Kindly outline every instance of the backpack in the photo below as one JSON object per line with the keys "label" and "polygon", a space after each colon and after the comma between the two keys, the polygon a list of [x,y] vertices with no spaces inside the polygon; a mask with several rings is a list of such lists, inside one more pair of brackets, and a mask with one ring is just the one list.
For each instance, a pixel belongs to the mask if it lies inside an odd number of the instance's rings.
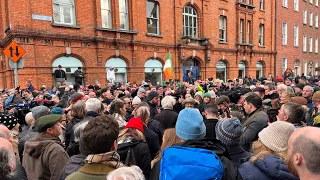
{"label": "backpack", "polygon": [[184,147],[178,146],[173,146],[168,148],[163,151],[162,158],[160,166],[160,180],[170,180],[174,179],[181,180],[179,179],[187,180],[191,179],[192,180],[202,180],[206,179],[215,180],[220,180],[223,175],[223,165],[221,161],[217,155],[213,152],[205,149]]}
{"label": "backpack", "polygon": [[136,165],[136,161],[134,152],[133,148],[138,144],[141,142],[139,141],[135,141],[133,142],[129,142],[123,143],[118,145],[117,152],[120,155],[120,159],[121,161],[125,166],[129,166]]}

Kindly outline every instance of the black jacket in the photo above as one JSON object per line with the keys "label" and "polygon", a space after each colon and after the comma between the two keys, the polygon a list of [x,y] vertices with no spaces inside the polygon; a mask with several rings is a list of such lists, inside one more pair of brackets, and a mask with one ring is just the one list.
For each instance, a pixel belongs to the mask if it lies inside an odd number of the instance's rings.
{"label": "black jacket", "polygon": [[150,108],[150,118],[153,119],[155,118],[153,117],[157,114],[158,114],[157,106],[152,104],[149,102],[147,102]]}
{"label": "black jacket", "polygon": [[15,172],[11,175],[9,175],[5,178],[8,178],[5,180],[28,180],[26,173],[24,168],[20,163],[16,162],[16,168]]}
{"label": "black jacket", "polygon": [[75,78],[75,82],[80,84],[81,86],[82,82],[83,77],[84,79],[83,72],[81,70],[76,70],[74,73]]}
{"label": "black jacket", "polygon": [[149,127],[144,126],[144,131],[143,133],[145,137],[150,151],[151,157],[153,160],[154,158],[159,150],[160,150],[160,146],[158,137],[156,133],[149,129],[147,128]]}
{"label": "black jacket", "polygon": [[27,141],[32,138],[38,135],[38,133],[35,128],[35,126],[32,126],[30,131],[23,137],[19,140],[18,149],[21,163],[23,159],[23,154],[24,148],[26,141]]}
{"label": "black jacket", "polygon": [[149,175],[151,168],[151,157],[149,149],[147,143],[146,143],[142,141],[136,141],[124,143],[118,145],[118,147],[117,152],[118,152],[120,156],[120,159],[124,164],[127,157],[129,149],[132,149],[133,151],[136,163],[137,164],[129,164],[132,165],[136,165],[142,170],[144,175],[146,178],[150,176]]}
{"label": "black jacket", "polygon": [[177,113],[172,110],[168,109],[165,109],[160,112],[160,113],[155,115],[154,119],[159,121],[162,125],[164,130],[171,128],[175,128],[176,122],[178,117],[178,113]]}
{"label": "black jacket", "polygon": [[205,122],[204,123],[206,127],[206,136],[204,137],[216,139],[216,135],[215,130],[216,124],[218,123],[218,119],[207,119],[203,121]]}
{"label": "black jacket", "polygon": [[[74,133],[73,129],[74,125],[75,125],[81,121],[81,120],[76,118],[72,118],[70,122],[67,124],[65,134],[65,147],[68,148],[68,147],[70,143],[70,142],[74,142]],[[69,156],[73,156],[71,155],[69,154]]]}
{"label": "black jacket", "polygon": [[67,79],[66,76],[66,74],[64,70],[57,70],[59,69],[55,70],[54,75],[55,78],[63,78]]}
{"label": "black jacket", "polygon": [[94,117],[96,117],[102,115],[94,111],[89,111],[87,112],[86,113],[85,120],[88,120]]}
{"label": "black jacket", "polygon": [[84,161],[87,156],[80,154],[72,156],[71,156],[68,161],[66,165],[62,170],[60,174],[60,180],[65,180],[67,176],[77,171],[82,167],[85,165],[85,161]]}
{"label": "black jacket", "polygon": [[232,161],[237,168],[242,164],[242,160],[243,161],[249,157],[251,157],[253,154],[244,150],[241,146],[226,146],[229,156]]}
{"label": "black jacket", "polygon": [[164,133],[164,129],[161,123],[158,121],[151,119],[150,119],[148,123],[148,129],[152,131],[157,134],[159,141],[160,147],[162,143],[162,138]]}

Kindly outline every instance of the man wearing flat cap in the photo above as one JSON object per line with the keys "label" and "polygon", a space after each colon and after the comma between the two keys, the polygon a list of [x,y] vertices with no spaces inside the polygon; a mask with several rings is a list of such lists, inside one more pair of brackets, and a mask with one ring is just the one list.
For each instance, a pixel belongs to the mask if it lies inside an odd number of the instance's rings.
{"label": "man wearing flat cap", "polygon": [[25,149],[23,153],[24,158],[22,164],[26,171],[28,179],[59,179],[61,170],[63,169],[66,164],[68,160],[68,155],[64,149],[58,137],[61,131],[61,126],[60,121],[62,117],[60,114],[51,114],[40,117],[37,121],[35,125],[37,128],[39,134],[35,137],[27,141],[25,145]]}

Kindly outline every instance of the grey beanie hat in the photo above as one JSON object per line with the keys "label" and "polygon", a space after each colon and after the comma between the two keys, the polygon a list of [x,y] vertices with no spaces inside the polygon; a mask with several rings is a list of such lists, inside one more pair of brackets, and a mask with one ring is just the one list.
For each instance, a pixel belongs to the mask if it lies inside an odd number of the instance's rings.
{"label": "grey beanie hat", "polygon": [[33,118],[36,120],[43,116],[51,114],[50,113],[50,109],[48,107],[44,106],[37,106],[31,109],[31,110]]}
{"label": "grey beanie hat", "polygon": [[240,122],[238,118],[234,117],[231,117],[233,118],[223,120],[219,120],[217,124],[215,129],[216,135],[222,144],[229,146],[238,145],[239,143],[239,138],[241,137],[242,133],[242,127]]}
{"label": "grey beanie hat", "polygon": [[139,88],[137,92],[137,95],[140,95],[142,93],[146,93],[145,89],[143,88]]}

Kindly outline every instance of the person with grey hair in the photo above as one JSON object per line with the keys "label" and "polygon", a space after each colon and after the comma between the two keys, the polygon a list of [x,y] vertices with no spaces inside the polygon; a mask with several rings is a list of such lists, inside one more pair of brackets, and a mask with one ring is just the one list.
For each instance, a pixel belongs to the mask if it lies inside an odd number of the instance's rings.
{"label": "person with grey hair", "polygon": [[32,112],[28,112],[30,113],[27,113],[25,117],[25,121],[27,125],[22,127],[23,130],[20,132],[18,138],[19,136],[19,140],[20,139],[25,136],[30,132],[32,131],[31,127],[34,125],[35,121],[35,120],[32,115]]}
{"label": "person with grey hair", "polygon": [[86,101],[86,111],[85,120],[91,119],[91,118],[99,116],[101,112],[101,104],[102,104],[100,100],[96,98],[91,98]]}
{"label": "person with grey hair", "polygon": [[145,178],[141,170],[138,166],[132,166],[128,167],[122,167],[115,170],[108,174],[107,179],[108,180],[145,180]]}
{"label": "person with grey hair", "polygon": [[298,104],[293,102],[289,102],[289,103],[282,105],[278,112],[277,119],[279,121],[285,121],[291,123],[297,128],[302,128],[306,121],[305,116],[305,110],[302,106]]}
{"label": "person with grey hair", "polygon": [[154,119],[159,121],[162,125],[164,130],[171,128],[174,128],[178,117],[178,112],[177,114],[174,110],[173,112],[173,107],[176,103],[176,101],[174,97],[172,96],[165,96],[162,100],[161,102],[163,110],[159,113],[154,116]]}
{"label": "person with grey hair", "polygon": [[307,85],[305,86],[304,87],[302,92],[302,96],[306,99],[308,103],[307,104],[308,109],[309,107],[309,112],[311,115],[311,109],[313,109],[312,96],[313,98],[314,88],[308,85]]}
{"label": "person with grey hair", "polygon": [[[60,180],[65,180],[66,177],[71,174],[77,171],[82,167],[85,165],[85,159],[89,153],[86,147],[81,138],[83,132],[85,128],[89,121],[87,120],[85,120],[78,123],[73,127],[74,135],[74,143],[73,150],[75,155],[71,156],[68,161],[66,165],[62,171],[61,172],[60,176]],[[67,151],[69,150],[71,149],[67,149]]]}

